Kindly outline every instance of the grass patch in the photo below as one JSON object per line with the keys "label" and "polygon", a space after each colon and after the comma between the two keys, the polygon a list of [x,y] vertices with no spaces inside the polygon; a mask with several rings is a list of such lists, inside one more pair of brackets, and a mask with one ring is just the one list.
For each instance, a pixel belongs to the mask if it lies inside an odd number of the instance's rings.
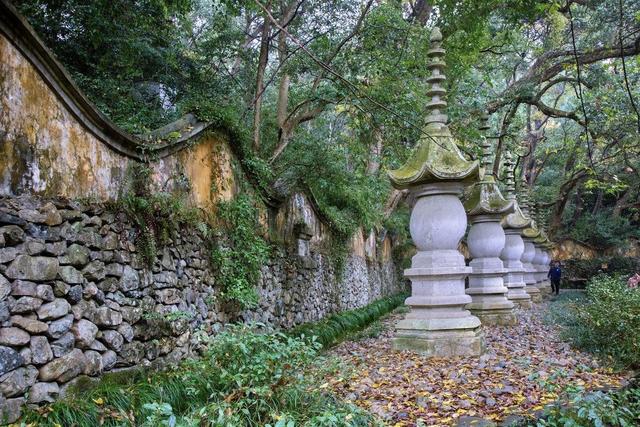
{"label": "grass patch", "polygon": [[375,420],[368,414],[315,386],[316,377],[305,372],[313,365],[316,375],[322,375],[323,362],[316,364],[321,344],[265,329],[262,325],[235,325],[210,340],[202,359],[184,361],[177,367],[160,372],[130,371],[125,375],[108,375],[94,387],[85,388],[49,406],[28,411],[22,421],[40,426],[178,426],[185,427],[208,426],[364,426],[375,425]]}

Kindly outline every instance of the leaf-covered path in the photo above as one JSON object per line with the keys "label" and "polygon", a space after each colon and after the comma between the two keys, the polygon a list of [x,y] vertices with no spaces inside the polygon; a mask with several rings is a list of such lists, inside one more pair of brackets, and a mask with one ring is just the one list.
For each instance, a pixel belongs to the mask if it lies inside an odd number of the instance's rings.
{"label": "leaf-covered path", "polygon": [[547,308],[547,303],[536,305],[532,310],[518,311],[519,325],[511,327],[485,327],[487,352],[480,358],[427,359],[406,351],[400,352],[392,350],[391,345],[394,324],[401,315],[395,314],[384,320],[383,332],[376,338],[345,342],[333,349],[332,353],[354,367],[347,376],[330,378],[329,385],[337,394],[376,415],[390,425],[399,426],[432,425],[454,425],[462,417],[479,417],[495,421],[503,420],[511,415],[536,412],[557,399],[559,393],[568,388],[583,388],[587,390],[605,387],[619,387],[624,381],[624,376],[599,366],[592,356],[576,351],[560,339],[557,329],[543,322],[544,313]]}

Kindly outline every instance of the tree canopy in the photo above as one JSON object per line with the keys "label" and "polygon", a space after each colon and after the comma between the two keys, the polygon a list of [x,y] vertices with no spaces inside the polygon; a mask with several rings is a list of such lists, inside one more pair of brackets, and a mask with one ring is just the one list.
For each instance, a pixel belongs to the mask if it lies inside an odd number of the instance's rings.
{"label": "tree canopy", "polygon": [[16,5],[99,108],[124,129],[141,134],[191,112],[205,120],[233,124],[241,133],[250,164],[274,192],[286,194],[297,189],[311,193],[338,235],[347,236],[357,227],[392,227],[406,217],[402,205],[403,195],[390,189],[384,168],[399,166],[419,137],[426,103],[427,53],[431,28],[440,26],[447,51],[449,115],[466,156],[478,157],[478,123],[483,110],[492,114],[492,135],[496,148],[495,175],[505,149],[519,155],[519,172],[542,210],[547,208],[552,235],[571,237],[601,247],[618,245],[637,234],[640,193],[640,3],[632,0],[134,0],[21,0]]}

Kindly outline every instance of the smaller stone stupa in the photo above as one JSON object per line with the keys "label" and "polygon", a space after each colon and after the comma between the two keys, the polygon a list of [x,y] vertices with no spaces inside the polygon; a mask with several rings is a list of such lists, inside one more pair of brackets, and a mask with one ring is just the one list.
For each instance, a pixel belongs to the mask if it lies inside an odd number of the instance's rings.
{"label": "smaller stone stupa", "polygon": [[504,285],[504,278],[505,270],[500,255],[505,245],[505,233],[500,223],[504,215],[514,211],[514,201],[504,198],[494,177],[491,172],[493,163],[493,156],[491,152],[491,144],[486,137],[486,133],[489,128],[487,115],[483,115],[481,128],[482,134],[482,165],[479,172],[479,181],[469,188],[465,195],[464,205],[470,220],[471,226],[467,238],[467,244],[472,259],[468,265],[473,268],[469,278],[469,286],[466,293],[472,297],[472,302],[466,307],[485,324],[492,325],[511,325],[517,322],[513,309],[515,304],[507,298],[508,289]]}
{"label": "smaller stone stupa", "polygon": [[507,298],[523,308],[531,308],[531,298],[525,289],[526,285],[524,278],[525,269],[521,261],[524,250],[524,242],[521,236],[522,231],[531,226],[531,219],[526,217],[519,206],[515,189],[515,164],[509,151],[506,151],[504,164],[506,171],[506,185],[507,199],[513,201],[514,205],[514,211],[503,217],[501,223],[504,230],[506,239],[504,248],[501,253],[500,257],[503,261],[506,272],[504,277],[505,285],[508,289]]}

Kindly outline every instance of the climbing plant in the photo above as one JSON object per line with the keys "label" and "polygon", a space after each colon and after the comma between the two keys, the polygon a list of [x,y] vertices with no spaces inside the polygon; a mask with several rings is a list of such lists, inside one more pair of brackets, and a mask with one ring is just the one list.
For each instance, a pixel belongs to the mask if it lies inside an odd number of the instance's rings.
{"label": "climbing plant", "polygon": [[241,309],[255,307],[258,302],[258,296],[255,287],[260,276],[261,267],[266,263],[270,253],[270,248],[263,236],[264,232],[262,226],[258,220],[258,211],[252,198],[247,195],[239,195],[232,200],[219,202],[216,207],[216,216],[215,241],[211,256],[212,265],[222,301],[234,304]]}
{"label": "climbing plant", "polygon": [[147,266],[151,268],[157,257],[158,249],[164,244],[184,225],[190,225],[194,226],[201,222],[201,216],[198,210],[188,205],[186,188],[172,192],[159,191],[153,191],[150,184],[152,171],[147,164],[136,162],[130,164],[127,173],[126,188],[118,201],[117,208],[124,210],[136,227],[136,244],[137,250]]}

